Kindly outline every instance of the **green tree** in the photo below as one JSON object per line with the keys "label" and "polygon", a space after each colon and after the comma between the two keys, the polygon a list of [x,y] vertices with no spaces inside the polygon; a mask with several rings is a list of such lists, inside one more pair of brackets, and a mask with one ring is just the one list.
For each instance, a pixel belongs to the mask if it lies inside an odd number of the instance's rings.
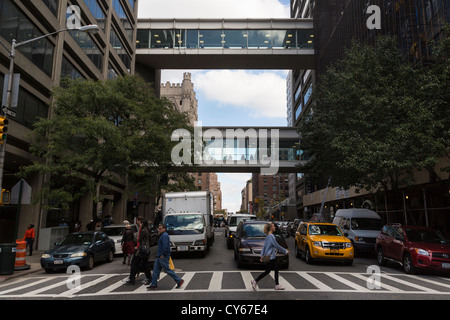
{"label": "green tree", "polygon": [[[128,76],[104,81],[82,80],[64,80],[61,86],[53,91],[54,102],[51,108],[51,117],[38,120],[34,126],[30,150],[39,159],[22,169],[22,174],[39,173],[52,175],[39,193],[39,197],[50,207],[59,207],[65,210],[75,200],[86,194],[91,194],[94,203],[99,201],[100,187],[109,183],[129,181],[131,184],[143,182],[153,185],[158,174],[163,175],[170,166],[170,156],[173,145],[170,138],[173,130],[180,128],[190,129],[186,115],[177,112],[169,101],[155,98],[149,85],[137,76]],[[96,208],[94,204],[94,217]]]}
{"label": "green tree", "polygon": [[[347,188],[353,186],[370,190],[379,190],[398,189],[399,186],[411,184],[414,169],[432,169],[449,149],[448,123],[449,119],[448,106],[449,101],[441,98],[445,91],[448,99],[448,71],[447,79],[436,73],[437,68],[414,66],[404,60],[398,50],[396,39],[389,37],[379,37],[374,47],[354,42],[351,48],[346,51],[344,58],[329,68],[314,91],[315,105],[311,116],[305,119],[300,127],[302,138],[301,147],[310,158],[310,162],[302,168],[314,176],[332,176],[331,185]],[[442,58],[441,63],[448,67],[448,55],[446,60]]]}

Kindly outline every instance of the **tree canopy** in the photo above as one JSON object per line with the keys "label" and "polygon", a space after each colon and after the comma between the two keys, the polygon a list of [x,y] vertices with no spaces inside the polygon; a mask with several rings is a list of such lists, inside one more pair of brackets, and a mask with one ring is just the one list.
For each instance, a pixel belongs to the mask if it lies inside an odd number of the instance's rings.
{"label": "tree canopy", "polygon": [[[93,202],[98,201],[100,184],[129,182],[139,187],[144,193],[155,188],[162,176],[166,176],[171,163],[171,150],[175,144],[171,141],[171,134],[176,129],[183,128],[191,130],[186,115],[178,112],[169,101],[155,98],[149,85],[138,76],[127,76],[104,81],[84,80],[64,80],[61,86],[53,91],[54,100],[49,118],[41,118],[34,125],[30,150],[38,159],[22,170],[25,175],[36,172],[50,174],[51,178],[41,191],[40,196],[51,206],[67,209],[70,203],[88,193],[93,194]],[[185,177],[189,184],[189,178]]]}
{"label": "tree canopy", "polygon": [[436,62],[431,66],[414,66],[404,59],[398,50],[395,38],[389,37],[379,37],[374,47],[353,41],[351,48],[346,51],[344,58],[328,69],[314,90],[315,103],[311,116],[305,117],[299,128],[302,136],[301,147],[310,159],[303,169],[314,176],[332,176],[332,185],[347,188],[355,186],[369,190],[380,190],[395,189],[402,185],[412,184],[412,175],[415,169],[425,169],[433,171],[439,159],[448,157],[450,148],[449,77],[449,67],[448,42],[448,36],[436,49]]}

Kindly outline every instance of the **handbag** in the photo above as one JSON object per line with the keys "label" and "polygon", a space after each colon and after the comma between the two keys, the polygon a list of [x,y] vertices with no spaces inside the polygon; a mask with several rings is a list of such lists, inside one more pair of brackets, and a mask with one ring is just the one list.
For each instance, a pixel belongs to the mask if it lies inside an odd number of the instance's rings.
{"label": "handbag", "polygon": [[270,261],[271,255],[263,255],[261,258],[262,263],[265,264],[269,263]]}
{"label": "handbag", "polygon": [[140,247],[139,245],[138,252],[137,251],[139,257],[140,256],[142,258],[147,258],[150,254],[150,248],[146,245],[141,245]]}
{"label": "handbag", "polygon": [[174,265],[171,256],[169,259],[169,269],[171,270],[175,270],[175,266]]}

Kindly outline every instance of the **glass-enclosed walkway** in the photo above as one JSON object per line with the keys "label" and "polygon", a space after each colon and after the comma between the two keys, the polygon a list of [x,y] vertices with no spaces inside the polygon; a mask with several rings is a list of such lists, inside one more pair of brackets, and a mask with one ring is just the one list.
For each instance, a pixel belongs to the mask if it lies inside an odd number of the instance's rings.
{"label": "glass-enclosed walkway", "polygon": [[137,42],[137,61],[155,69],[174,69],[178,68],[207,69],[294,69],[299,68],[312,70],[314,61],[314,37],[312,19],[175,19],[147,19],[138,21]]}

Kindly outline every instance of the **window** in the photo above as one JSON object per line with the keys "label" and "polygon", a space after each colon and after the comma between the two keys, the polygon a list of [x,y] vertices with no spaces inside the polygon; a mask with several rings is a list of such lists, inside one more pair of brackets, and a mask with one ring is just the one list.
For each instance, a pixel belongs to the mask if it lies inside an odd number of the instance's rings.
{"label": "window", "polygon": [[56,17],[57,13],[57,12],[59,0],[43,0],[43,2]]}
{"label": "window", "polygon": [[131,58],[129,54],[127,52],[122,41],[113,28],[111,28],[110,42],[118,54],[120,58],[128,70],[132,69],[131,68]]}
{"label": "window", "polygon": [[[14,38],[19,42],[32,39],[44,35],[21,11],[16,5],[9,0],[2,0],[0,3],[0,35],[11,43]],[[53,43],[49,39],[44,38],[16,48],[27,58],[48,75],[52,76],[52,69],[54,49]]]}
{"label": "window", "polygon": [[121,3],[119,0],[113,0],[113,6],[118,16],[124,27],[129,38],[132,39],[133,37],[133,28],[129,20]]}
{"label": "window", "polygon": [[100,28],[103,30],[105,29],[105,18],[106,16],[103,10],[99,4],[97,0],[84,0],[85,3],[88,7],[92,14],[96,19]]}

